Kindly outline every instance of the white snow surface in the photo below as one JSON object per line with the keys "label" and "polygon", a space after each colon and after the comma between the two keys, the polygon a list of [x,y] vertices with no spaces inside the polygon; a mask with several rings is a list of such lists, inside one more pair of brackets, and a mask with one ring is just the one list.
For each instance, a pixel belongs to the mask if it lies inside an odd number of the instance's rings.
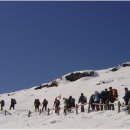
{"label": "white snow surface", "polygon": [[[72,95],[76,100],[76,103],[78,103],[78,100],[81,93],[84,93],[88,100],[91,95],[92,94],[96,91],[100,92],[106,88],[112,87],[118,89],[118,93],[119,95],[118,99],[123,103],[124,102],[122,98],[124,95],[124,88],[127,87],[130,89],[130,68],[129,66],[127,67],[121,67],[118,71],[114,72],[109,71],[110,69],[96,71],[96,74],[97,72],[99,76],[91,77],[85,77],[73,82],[65,81],[65,78],[61,80],[58,86],[58,87],[47,88],[43,88],[38,90],[34,90],[35,87],[28,89],[10,93],[1,94],[0,96],[0,100],[4,99],[5,103],[4,110],[6,110],[12,114],[13,115],[4,115],[4,111],[0,111],[0,128],[54,128],[52,129],[58,128],[62,128],[60,129],[67,128],[102,128],[130,128],[130,115],[128,115],[128,112],[124,110],[126,108],[121,107],[121,111],[122,112],[118,113],[117,108],[117,106],[115,106],[116,111],[96,111],[88,113],[87,114],[88,105],[85,106],[85,112],[81,114],[80,109],[78,114],[77,115],[74,109],[72,113],[67,113],[66,117],[63,112],[63,109],[60,110],[60,115],[54,114],[56,113],[52,110],[50,111],[50,115],[48,117],[47,112],[43,112],[40,116],[39,113],[34,111],[34,100],[38,98],[39,98],[41,102],[42,102],[45,97],[49,102],[48,107],[51,109],[53,108],[54,99],[61,94],[61,109],[63,106],[63,97],[67,98]],[[17,100],[17,104],[16,105],[15,110],[9,110],[10,102],[11,98],[15,98]],[[32,112],[31,117],[27,117],[29,109]],[[102,80],[106,82],[102,84]],[[101,83],[100,85],[95,85],[99,83]],[[59,81],[59,79],[56,80]],[[7,95],[10,94],[10,96]],[[42,108],[42,106],[39,107]]]}

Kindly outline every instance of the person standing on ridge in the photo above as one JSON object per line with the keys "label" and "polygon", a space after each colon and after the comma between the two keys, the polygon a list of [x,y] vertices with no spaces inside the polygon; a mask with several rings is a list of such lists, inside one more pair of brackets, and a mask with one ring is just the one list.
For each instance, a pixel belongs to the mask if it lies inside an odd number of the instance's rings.
{"label": "person standing on ridge", "polygon": [[56,97],[54,103],[55,113],[58,113],[58,111],[60,108],[60,102]]}
{"label": "person standing on ridge", "polygon": [[39,112],[39,107],[41,103],[40,103],[39,99],[35,99],[34,103],[35,109],[35,113],[38,109]]}
{"label": "person standing on ridge", "polygon": [[5,104],[5,101],[3,100],[0,101],[1,107],[1,109],[2,111]]}
{"label": "person standing on ridge", "polygon": [[15,108],[16,103],[17,103],[15,99],[11,98],[11,101],[10,110],[13,108],[14,110]]}
{"label": "person standing on ridge", "polygon": [[[126,104],[127,106],[130,99],[130,91],[129,93],[128,88],[124,88],[125,92],[125,96],[123,98],[125,102],[125,106]],[[128,107],[127,108],[128,110]]]}
{"label": "person standing on ridge", "polygon": [[42,111],[44,111],[44,107],[46,112],[47,108],[48,102],[45,98],[43,102],[42,105],[43,103]]}
{"label": "person standing on ridge", "polygon": [[81,103],[81,112],[84,112],[84,104],[87,103],[87,99],[82,92],[81,95],[79,98],[78,104],[79,103]]}

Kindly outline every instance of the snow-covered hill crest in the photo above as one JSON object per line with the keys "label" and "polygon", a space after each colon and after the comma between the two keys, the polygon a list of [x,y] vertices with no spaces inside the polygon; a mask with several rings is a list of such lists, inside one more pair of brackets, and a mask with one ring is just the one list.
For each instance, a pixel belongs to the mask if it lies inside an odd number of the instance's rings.
{"label": "snow-covered hill crest", "polygon": [[[57,79],[49,83],[46,83],[50,85],[53,82],[53,87],[44,87],[40,89],[34,89],[40,86],[38,86],[32,87],[32,88],[15,92],[2,94],[0,95],[0,99],[6,100],[5,101],[5,105],[4,110],[8,110],[13,115],[4,115],[4,111],[0,111],[0,128],[130,128],[130,117],[127,113],[127,112],[123,110],[125,108],[121,108],[121,113],[117,114],[117,110],[113,111],[103,111],[87,113],[88,106],[86,104],[85,109],[86,113],[79,113],[77,116],[75,113],[71,113],[66,116],[63,114],[63,110],[60,111],[60,115],[59,116],[54,113],[54,111],[50,111],[50,115],[48,117],[46,112],[45,112],[40,115],[39,114],[39,113],[34,112],[34,100],[38,98],[42,102],[45,97],[49,102],[48,106],[50,109],[53,108],[54,99],[58,96],[61,95],[61,109],[63,106],[63,102],[62,98],[64,97],[68,98],[70,95],[74,97],[76,99],[76,103],[78,103],[79,95],[83,92],[85,96],[89,99],[89,98],[95,91],[99,91],[99,92],[111,86],[114,88],[118,89],[119,99],[122,103],[123,102],[122,98],[124,94],[124,87],[128,87],[130,90],[130,62],[126,62],[118,66],[102,70],[93,71],[93,70],[88,71],[88,70],[72,72],[75,74],[78,73],[76,77],[81,77],[83,78],[74,79],[74,81],[70,81],[66,79],[66,76],[68,76],[72,73],[67,74]],[[10,98],[14,98],[18,101],[17,102],[15,110],[9,110],[10,102]],[[85,73],[87,72],[93,72],[92,75],[85,76],[84,74],[82,75],[81,73]],[[29,118],[27,115],[29,110],[33,112]],[[111,125],[110,125],[106,122],[111,122]],[[41,85],[45,85],[47,84],[43,84]]]}

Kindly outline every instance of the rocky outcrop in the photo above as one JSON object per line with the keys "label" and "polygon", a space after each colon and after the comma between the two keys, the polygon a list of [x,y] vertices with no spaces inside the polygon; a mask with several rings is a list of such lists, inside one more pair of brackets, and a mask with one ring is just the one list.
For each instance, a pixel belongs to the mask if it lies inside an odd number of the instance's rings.
{"label": "rocky outcrop", "polygon": [[124,63],[123,62],[122,67],[125,67],[130,66],[130,63]]}
{"label": "rocky outcrop", "polygon": [[113,72],[117,71],[122,67],[130,67],[130,62],[125,62],[127,63],[124,63],[115,67],[110,70]]}
{"label": "rocky outcrop", "polygon": [[110,70],[113,72],[114,72],[118,70],[119,69],[115,67]]}
{"label": "rocky outcrop", "polygon": [[94,71],[89,71],[91,72],[80,72],[72,73],[66,76],[65,75],[66,80],[71,81],[72,82],[77,80],[83,77],[92,76],[94,76],[95,72],[94,74]]}
{"label": "rocky outcrop", "polygon": [[58,83],[56,81],[52,81],[51,84],[47,84],[41,85],[35,88],[35,90],[42,89],[43,88],[56,87],[58,86]]}

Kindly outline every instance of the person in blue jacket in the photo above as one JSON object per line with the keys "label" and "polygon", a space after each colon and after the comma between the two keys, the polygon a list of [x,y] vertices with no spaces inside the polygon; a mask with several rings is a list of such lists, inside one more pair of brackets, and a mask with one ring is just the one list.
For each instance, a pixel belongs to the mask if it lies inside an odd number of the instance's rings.
{"label": "person in blue jacket", "polygon": [[[100,93],[97,91],[95,91],[94,98],[94,103],[100,103]],[[99,105],[96,104],[95,107],[96,105],[96,110],[99,111]]]}

